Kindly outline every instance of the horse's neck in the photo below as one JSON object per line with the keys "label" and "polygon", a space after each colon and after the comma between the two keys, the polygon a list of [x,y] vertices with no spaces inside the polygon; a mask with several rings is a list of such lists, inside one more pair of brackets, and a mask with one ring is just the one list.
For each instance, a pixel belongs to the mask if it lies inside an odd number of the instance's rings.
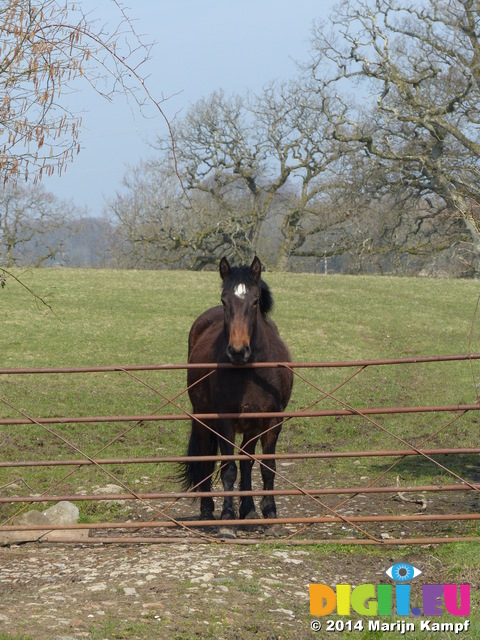
{"label": "horse's neck", "polygon": [[254,359],[257,361],[268,361],[271,359],[268,354],[268,348],[269,348],[267,336],[268,326],[268,318],[261,315],[258,319],[252,347],[252,351],[254,355]]}

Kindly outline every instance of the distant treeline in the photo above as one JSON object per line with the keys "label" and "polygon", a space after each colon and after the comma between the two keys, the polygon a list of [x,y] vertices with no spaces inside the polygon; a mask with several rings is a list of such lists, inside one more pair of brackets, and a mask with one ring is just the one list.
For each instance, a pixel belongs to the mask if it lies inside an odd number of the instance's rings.
{"label": "distant treeline", "polygon": [[[350,221],[336,224],[323,232],[319,232],[308,239],[311,245],[307,255],[294,256],[289,259],[287,267],[288,271],[339,274],[417,275],[437,277],[476,277],[474,248],[460,218],[452,222],[451,218],[428,220],[420,224],[420,217],[412,214],[393,229],[379,229],[372,220],[370,227],[362,232]],[[81,217],[51,234],[50,238],[60,247],[54,257],[42,262],[44,266],[80,267],[85,268],[191,269],[196,256],[187,254],[177,262],[162,262],[160,247],[157,261],[131,261],[132,254],[125,247],[119,228],[106,218]],[[273,228],[262,240],[259,255],[267,267],[274,268],[276,246],[279,242],[278,231]],[[29,252],[31,260],[20,262],[34,264],[42,248],[37,243],[37,257],[33,246]],[[210,261],[204,268],[213,269],[215,265]],[[393,234],[396,241],[392,244]]]}

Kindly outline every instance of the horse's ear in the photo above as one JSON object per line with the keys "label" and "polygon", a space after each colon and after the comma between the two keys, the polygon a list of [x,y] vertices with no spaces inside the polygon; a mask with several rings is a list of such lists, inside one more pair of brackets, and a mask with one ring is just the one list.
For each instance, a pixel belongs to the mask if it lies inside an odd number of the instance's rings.
{"label": "horse's ear", "polygon": [[262,268],[261,262],[257,256],[256,255],[250,267],[250,271],[253,278],[256,283],[260,280]]}
{"label": "horse's ear", "polygon": [[229,276],[231,272],[231,268],[229,264],[227,259],[223,256],[219,264],[219,269],[220,275],[223,281],[224,280]]}

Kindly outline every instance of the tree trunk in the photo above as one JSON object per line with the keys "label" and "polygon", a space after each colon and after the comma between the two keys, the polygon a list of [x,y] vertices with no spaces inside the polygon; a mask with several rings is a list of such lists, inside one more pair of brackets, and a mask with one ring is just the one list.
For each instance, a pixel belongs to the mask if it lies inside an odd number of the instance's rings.
{"label": "tree trunk", "polygon": [[455,194],[449,198],[453,206],[458,212],[464,221],[471,238],[473,246],[475,258],[474,263],[475,273],[478,278],[480,275],[480,232],[479,221],[474,214],[472,207],[468,201],[461,195]]}
{"label": "tree trunk", "polygon": [[295,209],[294,211],[287,213],[284,217],[282,222],[281,231],[283,238],[278,251],[278,255],[276,265],[277,270],[281,271],[285,271],[288,265],[288,261],[291,255],[293,242],[298,223],[301,218],[301,212]]}

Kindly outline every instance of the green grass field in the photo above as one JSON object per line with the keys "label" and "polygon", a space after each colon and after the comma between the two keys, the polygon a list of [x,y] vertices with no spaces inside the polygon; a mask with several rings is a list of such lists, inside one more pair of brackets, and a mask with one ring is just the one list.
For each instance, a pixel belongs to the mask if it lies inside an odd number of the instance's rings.
{"label": "green grass field", "polygon": [[[185,363],[188,331],[197,315],[220,299],[219,277],[216,273],[62,270],[36,270],[16,274],[52,307],[54,314],[12,280],[0,292],[1,339],[0,368]],[[296,361],[334,361],[442,355],[480,351],[480,317],[476,317],[478,282],[400,278],[351,277],[269,273],[264,276],[272,289],[276,304],[273,316]],[[46,376],[8,375],[0,377],[1,398],[31,416],[146,414],[156,411],[164,402],[159,393],[169,397],[185,388],[185,372],[138,373],[150,388],[121,372]],[[480,377],[480,361],[368,368],[335,394],[341,401],[357,407],[378,406],[476,403]],[[403,448],[395,436],[420,445],[453,416],[413,415],[377,419],[392,435],[359,418],[295,419],[285,425],[279,441],[279,451],[349,450]],[[186,423],[147,423],[122,435],[130,425],[56,425],[51,429],[89,455],[97,455],[115,436],[120,438],[101,453],[103,458],[184,454],[190,425]],[[69,469],[0,469],[1,494],[9,495],[9,483],[15,483],[17,493],[71,492],[113,482],[94,469],[83,469],[68,477]],[[297,482],[310,486],[365,484],[384,472],[388,463],[380,459],[363,458],[353,465],[351,460],[308,461],[286,469]],[[37,425],[0,427],[1,460],[79,458],[79,453]],[[478,544],[441,546],[429,551],[448,580],[478,582]],[[146,492],[175,488],[170,469],[161,470],[153,465],[117,466],[109,469],[123,484]],[[380,484],[395,485],[397,475],[402,483],[416,485],[457,481],[428,461],[410,457],[399,464]],[[478,446],[478,417],[473,411],[428,440],[431,447]],[[82,522],[126,519],[120,507],[80,502]],[[353,371],[323,369],[300,372],[321,390],[332,390]],[[319,399],[319,391],[296,379],[290,409],[299,409]],[[464,478],[478,482],[478,457],[464,456],[446,465]],[[19,412],[2,402],[1,417],[16,418]],[[455,535],[458,530],[455,522],[441,527],[440,535]],[[22,506],[1,506],[2,521]],[[466,524],[461,534],[477,535],[477,526]],[[380,634],[350,633],[351,638],[377,638]],[[320,407],[337,408],[335,400],[325,400]],[[480,622],[476,612],[471,623],[478,633]],[[460,501],[467,511],[472,508],[470,498]],[[388,502],[391,513],[405,506]],[[329,554],[327,546],[318,548],[318,553]],[[185,394],[178,402],[189,408]],[[389,640],[404,637],[388,632]],[[345,553],[356,554],[358,549],[348,548]],[[396,557],[409,552],[402,547]]]}
{"label": "green grass field", "polygon": [[[219,301],[220,281],[217,273],[65,270],[35,270],[19,274],[21,280],[51,305],[53,313],[12,280],[0,293],[2,331],[1,368],[163,364],[186,362],[188,328],[200,312]],[[295,361],[335,361],[440,355],[480,351],[480,318],[475,317],[478,292],[478,282],[400,278],[348,277],[268,273],[265,277],[273,291],[276,304],[273,315]],[[161,394],[171,397],[184,388],[185,371],[137,374],[150,388],[121,372],[109,373],[38,376],[3,376],[1,396],[29,416],[133,415],[154,413],[164,402]],[[472,403],[476,402],[476,384],[480,379],[480,361],[368,368],[335,394],[339,400],[355,407]],[[296,419],[286,424],[279,442],[279,451],[343,450],[404,448],[397,437],[419,445],[450,417],[444,415],[410,415],[377,419],[392,435],[359,418]],[[184,454],[189,426],[186,422],[144,424],[105,449],[102,458]],[[79,458],[77,453],[38,425],[3,427],[3,459]],[[89,425],[54,425],[53,430],[86,453],[94,455],[129,426],[124,424]],[[431,447],[478,446],[477,416],[473,411],[428,441]],[[425,484],[445,480],[445,473],[425,460],[411,459],[402,463],[384,483],[393,484],[398,473],[411,484]],[[22,469],[22,479],[35,493],[41,493],[65,474],[65,469]],[[158,468],[133,466],[111,469],[125,484],[138,483],[150,490],[158,479]],[[343,381],[353,370],[302,370],[298,371],[319,389],[330,391]],[[112,479],[97,477],[98,471],[85,468],[55,490],[64,494]],[[290,409],[300,409],[319,399],[318,390],[296,378]],[[327,473],[344,484],[359,483],[358,470],[348,461],[329,461]],[[296,480],[306,482],[325,473],[325,464],[309,460],[296,468]],[[362,461],[363,478],[382,472],[383,461]],[[16,480],[18,469],[1,472],[0,486]],[[465,457],[453,465],[460,475],[475,462]],[[19,417],[17,411],[2,402],[2,417]],[[343,408],[336,401],[326,398],[319,408]],[[165,471],[161,488],[172,488],[169,469]],[[186,393],[177,402],[190,409]],[[175,413],[177,409],[166,406],[165,413]]]}

